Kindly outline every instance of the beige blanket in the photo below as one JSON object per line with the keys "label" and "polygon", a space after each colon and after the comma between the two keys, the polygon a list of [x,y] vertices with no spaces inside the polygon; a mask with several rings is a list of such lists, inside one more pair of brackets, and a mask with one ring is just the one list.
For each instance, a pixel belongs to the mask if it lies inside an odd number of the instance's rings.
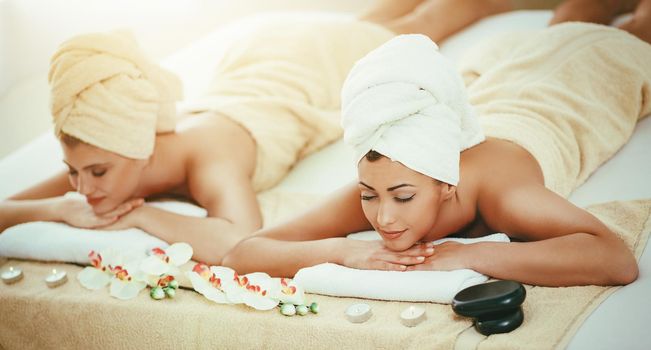
{"label": "beige blanket", "polygon": [[370,51],[394,36],[392,32],[376,24],[338,17],[311,17],[303,15],[274,15],[260,17],[242,37],[227,52],[216,68],[216,74],[205,96],[191,104],[191,109],[197,112],[209,110],[230,118],[247,129],[257,143],[257,160],[253,183],[256,192],[268,189],[280,181],[297,161],[341,137],[340,116],[340,93],[343,82],[355,62]]}
{"label": "beige blanket", "polygon": [[465,60],[461,67],[471,101],[478,111],[486,136],[509,140],[527,149],[540,164],[547,187],[565,197],[583,182],[602,164],[616,153],[630,138],[638,121],[651,113],[651,45],[619,29],[587,23],[567,23],[531,33],[510,33],[484,42],[465,55]]}
{"label": "beige blanket", "polygon": [[[344,319],[344,310],[358,299],[308,295],[306,300],[319,302],[322,311],[317,315],[285,317],[276,310],[261,312],[242,306],[214,304],[191,290],[180,290],[174,300],[153,301],[144,291],[133,300],[122,301],[109,297],[108,290],[90,291],[80,286],[75,278],[80,266],[11,260],[3,262],[3,269],[10,265],[22,268],[26,278],[13,285],[0,284],[0,346],[7,349],[58,348],[109,348],[113,349],[166,347],[199,348],[302,348],[318,349],[357,348],[419,348],[452,349],[466,339],[464,331],[471,327],[471,321],[454,315],[449,305],[425,304],[428,320],[414,328],[403,327],[399,320],[399,314],[409,303],[364,300],[373,307],[374,316],[364,324],[352,324]],[[534,349],[564,347],[590,312],[618,288],[593,286],[564,288],[530,287],[524,304],[525,320],[521,327],[508,334],[471,338],[470,345],[483,349],[526,348]],[[615,202],[594,206],[588,209],[622,236],[637,258],[641,255],[651,230],[651,199],[626,202]],[[52,268],[66,270],[71,277],[69,282],[55,289],[49,289],[42,280]],[[274,215],[286,215],[291,213],[279,208]],[[279,204],[283,201],[268,199]]]}

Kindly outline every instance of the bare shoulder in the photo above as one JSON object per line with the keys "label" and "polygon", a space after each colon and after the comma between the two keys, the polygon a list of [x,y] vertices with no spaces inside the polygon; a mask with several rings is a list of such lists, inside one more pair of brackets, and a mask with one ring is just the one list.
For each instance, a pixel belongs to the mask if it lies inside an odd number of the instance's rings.
{"label": "bare shoulder", "polygon": [[189,148],[189,161],[202,165],[206,163],[225,162],[236,164],[249,170],[254,170],[256,158],[256,144],[250,134],[244,127],[226,117],[210,112],[206,112],[184,118],[176,130],[180,137],[179,142],[183,143],[185,147]]}
{"label": "bare shoulder", "polygon": [[521,147],[506,141],[490,140],[477,155],[481,160],[482,177],[479,184],[477,204],[479,213],[486,224],[492,231],[506,233],[511,237],[526,240],[540,240],[577,232],[588,232],[595,233],[608,231],[602,223],[588,212],[574,205],[566,199],[545,188],[542,173],[535,159]]}
{"label": "bare shoulder", "polygon": [[233,211],[232,216],[244,217],[255,214],[257,216],[257,205],[251,181],[255,168],[256,158],[256,146],[248,132],[240,126],[226,118],[207,113],[186,118],[177,130],[180,146],[186,149],[185,165],[188,190],[193,198],[210,212],[221,215]]}

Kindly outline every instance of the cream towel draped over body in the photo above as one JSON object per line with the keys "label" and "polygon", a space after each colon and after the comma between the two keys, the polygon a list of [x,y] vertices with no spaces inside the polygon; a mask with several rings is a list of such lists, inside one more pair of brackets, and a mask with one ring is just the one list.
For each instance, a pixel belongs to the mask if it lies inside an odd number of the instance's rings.
{"label": "cream towel draped over body", "polygon": [[467,53],[461,67],[462,74],[466,83],[470,100],[480,115],[480,122],[486,136],[512,141],[526,149],[538,161],[543,173],[546,187],[566,197],[629,140],[638,121],[651,113],[651,45],[623,31],[610,27],[585,23],[568,23],[553,26],[545,30],[532,33],[513,33],[488,40]]}
{"label": "cream towel draped over body", "polygon": [[205,97],[188,104],[193,112],[212,111],[234,120],[248,130],[257,144],[257,161],[253,182],[254,190],[259,191],[267,189],[278,183],[297,161],[341,137],[340,116],[340,91],[347,74],[356,61],[370,51],[394,36],[392,32],[378,25],[353,19],[337,17],[310,17],[290,15],[264,18],[256,23],[256,28],[229,48],[217,67],[216,74]]}

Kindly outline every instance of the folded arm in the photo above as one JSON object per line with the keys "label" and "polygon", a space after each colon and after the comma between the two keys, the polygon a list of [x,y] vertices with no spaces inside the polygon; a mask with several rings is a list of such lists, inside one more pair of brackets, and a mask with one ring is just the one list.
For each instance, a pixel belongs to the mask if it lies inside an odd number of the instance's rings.
{"label": "folded arm", "polygon": [[150,206],[142,206],[124,216],[116,223],[104,228],[110,230],[137,227],[169,243],[186,242],[194,248],[194,259],[210,264],[219,265],[224,255],[241,240],[245,238],[261,227],[262,223],[261,215],[249,175],[239,165],[225,162],[205,162],[192,170],[188,176],[188,186],[193,199],[207,211],[207,217],[197,217],[178,214]]}
{"label": "folded arm", "polygon": [[61,213],[62,199],[60,196],[73,189],[68,179],[67,172],[62,172],[28,189],[16,194],[9,198],[0,202],[0,232],[12,226],[27,222],[36,221],[64,221]]}
{"label": "folded arm", "polygon": [[421,262],[428,253],[428,245],[418,245],[404,252],[394,252],[386,248],[382,241],[359,241],[345,238],[346,234],[373,229],[362,211],[358,186],[354,183],[344,187],[322,202],[306,212],[287,222],[258,232],[256,235],[241,242],[224,258],[223,265],[228,266],[243,274],[260,271],[266,272],[273,276],[292,277],[299,269],[323,263],[329,262],[360,269],[405,270],[407,266]]}
{"label": "folded arm", "polygon": [[481,269],[498,278],[510,278],[539,285],[613,285],[626,284],[636,280],[638,273],[637,262],[625,243],[603,223],[591,214],[542,186],[534,186],[509,190],[493,208],[489,215],[494,217],[488,223],[498,231],[508,232],[512,236],[525,242],[492,247],[488,245],[478,247],[479,259],[474,265],[482,265]]}
{"label": "folded arm", "polygon": [[637,278],[638,270],[635,258],[622,240],[604,224],[588,212],[575,206],[565,199],[539,185],[527,186],[513,186],[499,194],[489,195],[480,200],[480,211],[485,221],[494,231],[507,233],[518,241],[510,243],[499,243],[485,242],[467,245],[447,244],[435,247],[434,255],[423,264],[412,269],[424,269],[445,270],[467,267],[495,278],[516,280],[524,283],[548,286],[595,285],[615,285],[628,284]]}

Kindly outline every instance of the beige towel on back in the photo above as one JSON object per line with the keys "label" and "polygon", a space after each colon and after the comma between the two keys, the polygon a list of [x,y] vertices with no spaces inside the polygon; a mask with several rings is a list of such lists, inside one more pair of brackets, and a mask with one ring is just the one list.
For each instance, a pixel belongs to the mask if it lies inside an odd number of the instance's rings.
{"label": "beige towel on back", "polygon": [[196,112],[211,110],[228,117],[245,127],[252,135],[257,143],[257,164],[253,182],[254,188],[258,191],[270,188],[283,178],[298,160],[341,137],[340,116],[340,92],[343,82],[354,63],[368,52],[395,35],[389,31],[375,24],[339,17],[316,17],[292,15],[275,15],[260,18],[255,24],[255,28],[230,48],[218,65],[216,76],[207,93],[206,97],[192,102],[190,109]]}
{"label": "beige towel on back", "polygon": [[462,72],[468,88],[471,103],[477,108],[486,136],[509,140],[527,149],[538,160],[543,172],[546,186],[564,197],[585,181],[596,168],[612,156],[630,137],[638,120],[651,113],[651,46],[626,32],[611,27],[582,23],[569,23],[553,26],[537,33],[523,33],[513,34],[486,41],[467,55],[467,61],[462,64]]}

